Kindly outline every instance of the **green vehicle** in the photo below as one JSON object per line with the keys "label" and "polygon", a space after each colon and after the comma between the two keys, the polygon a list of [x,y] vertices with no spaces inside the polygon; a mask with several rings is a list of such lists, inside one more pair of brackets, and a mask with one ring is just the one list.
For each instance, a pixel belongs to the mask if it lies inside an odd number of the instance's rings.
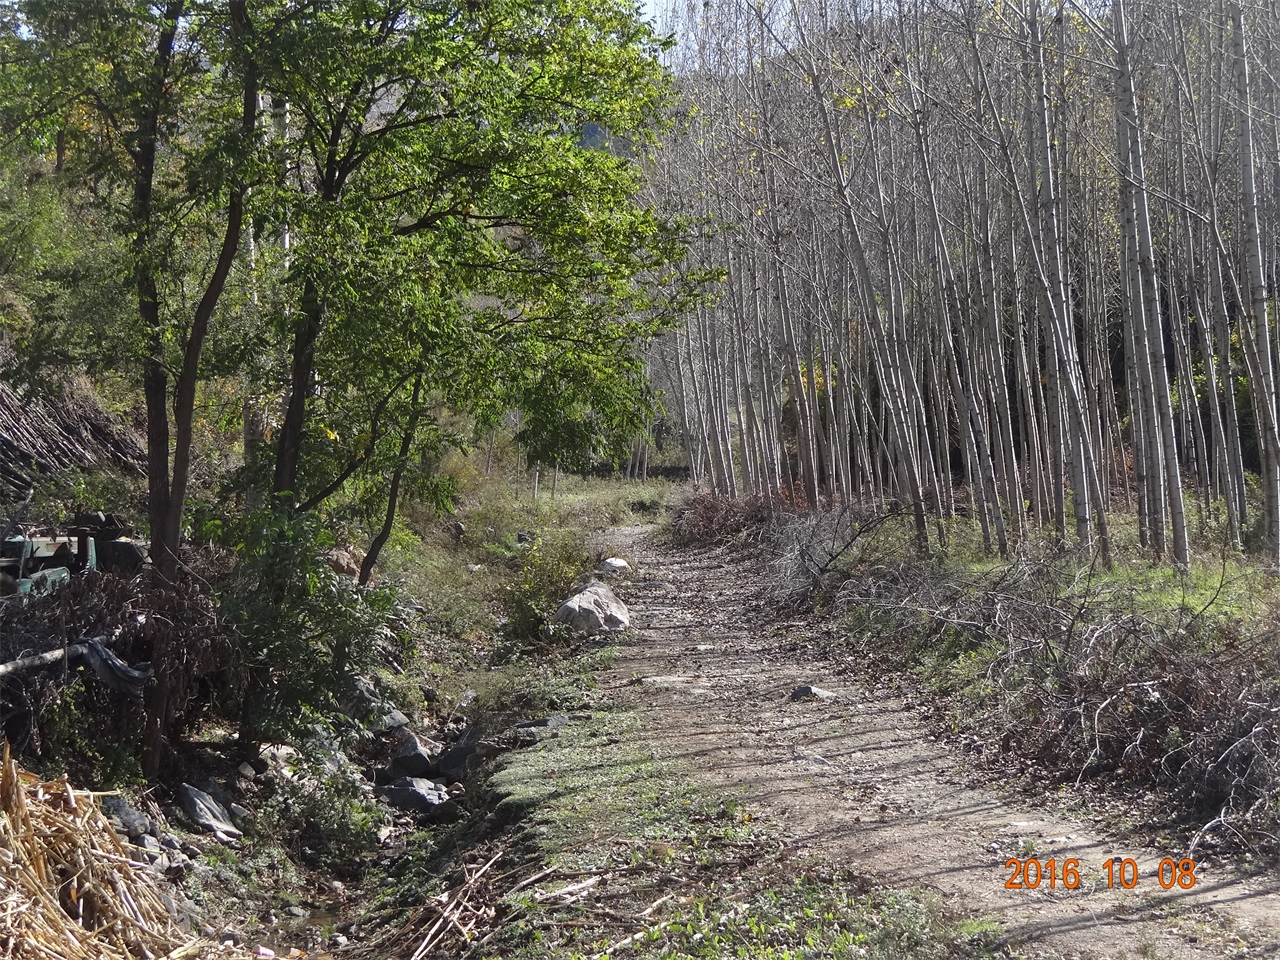
{"label": "green vehicle", "polygon": [[96,570],[98,566],[95,539],[85,534],[76,536],[60,537],[11,537],[0,543],[0,580],[4,593],[32,597],[45,596],[69,582],[73,573]]}

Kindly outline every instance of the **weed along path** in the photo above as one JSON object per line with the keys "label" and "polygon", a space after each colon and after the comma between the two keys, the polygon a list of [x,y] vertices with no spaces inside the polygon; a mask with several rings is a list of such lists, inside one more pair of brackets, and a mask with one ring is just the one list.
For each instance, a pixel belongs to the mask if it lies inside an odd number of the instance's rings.
{"label": "weed along path", "polygon": [[[635,558],[635,574],[617,588],[631,609],[635,631],[602,681],[612,694],[630,700],[641,713],[643,734],[660,750],[678,755],[705,786],[736,792],[780,830],[780,839],[797,853],[854,870],[887,887],[922,890],[977,922],[999,923],[1009,956],[1167,958],[1280,957],[1280,893],[1274,878],[1243,878],[1214,862],[1197,863],[1193,888],[1164,890],[1158,879],[1161,861],[1183,856],[1106,839],[1099,818],[1075,817],[989,782],[965,767],[963,750],[935,737],[906,698],[861,678],[857,664],[822,658],[809,650],[827,626],[807,620],[782,621],[757,602],[762,574],[752,562],[717,549],[676,549],[656,542],[643,527],[613,531],[611,545]],[[1034,889],[1008,889],[1008,859],[1037,860],[1043,873]],[[792,699],[797,686],[810,684],[836,696]],[[1113,863],[1112,887],[1104,864],[1113,857],[1131,859],[1136,866]],[[1067,859],[1079,872],[1063,877]],[[1173,864],[1165,864],[1165,880],[1173,879]]]}

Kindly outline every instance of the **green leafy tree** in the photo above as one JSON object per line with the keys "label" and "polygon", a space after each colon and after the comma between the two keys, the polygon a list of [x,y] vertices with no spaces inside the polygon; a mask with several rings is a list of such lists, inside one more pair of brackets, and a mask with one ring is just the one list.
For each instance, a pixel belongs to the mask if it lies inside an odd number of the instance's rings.
{"label": "green leafy tree", "polygon": [[[644,157],[655,143],[669,82],[658,60],[663,43],[624,0],[498,0],[460,3],[413,0],[270,0],[250,6],[242,0],[106,0],[78,5],[44,0],[0,0],[0,127],[18,134],[3,144],[15,164],[35,162],[67,210],[92,218],[93,288],[107,311],[45,271],[68,303],[55,327],[44,323],[53,302],[30,297],[29,342],[45,333],[49,355],[112,364],[133,376],[146,405],[150,527],[156,572],[163,581],[179,575],[179,546],[192,476],[199,391],[211,378],[253,378],[272,449],[270,483],[277,520],[259,522],[278,546],[256,539],[252,559],[264,570],[289,553],[297,513],[317,512],[342,490],[376,494],[373,546],[362,577],[367,579],[406,492],[446,503],[448,490],[431,477],[432,455],[512,408],[527,410],[525,439],[540,458],[568,463],[642,421],[649,401],[639,357],[645,340],[674,322],[698,283],[678,274],[684,226],[640,202]],[[155,650],[157,682],[148,689],[147,774],[154,775],[162,758],[177,651]]]}
{"label": "green leafy tree", "polygon": [[257,119],[257,78],[248,50],[252,27],[244,2],[226,4],[109,2],[71,5],[33,1],[6,5],[3,18],[13,59],[4,88],[4,113],[32,149],[52,139],[64,190],[75,191],[129,247],[117,279],[135,304],[126,355],[115,359],[138,368],[146,404],[152,553],[157,572],[168,580],[176,574],[184,504],[189,483],[194,409],[203,351],[240,247]]}
{"label": "green leafy tree", "polygon": [[[32,0],[6,4],[0,18],[7,53],[0,110],[29,153],[51,145],[60,186],[98,216],[106,232],[124,240],[116,284],[133,302],[117,363],[138,373],[147,411],[147,466],[152,559],[159,578],[172,581],[178,571],[178,550],[191,469],[195,404],[203,353],[242,241],[258,114],[257,75],[249,48],[253,29],[244,0],[217,5],[177,0],[156,4],[122,1],[70,5]],[[154,776],[163,757],[165,732],[174,710],[170,680],[180,652],[153,650],[157,679],[148,689],[145,772]]]}
{"label": "green leafy tree", "polygon": [[638,158],[654,143],[669,85],[657,58],[663,45],[628,2],[519,1],[491,3],[352,2],[300,8],[282,20],[262,55],[263,82],[279,112],[277,152],[282,166],[273,207],[292,241],[284,281],[297,293],[278,326],[288,359],[285,413],[275,436],[274,492],[280,500],[315,508],[358,472],[389,469],[387,523],[395,515],[396,476],[420,442],[452,441],[441,423],[459,411],[489,422],[509,408],[536,413],[538,456],[569,461],[643,420],[648,400],[638,354],[641,343],[674,320],[694,285],[669,283],[683,251],[682,226],[637,201],[644,175]]}

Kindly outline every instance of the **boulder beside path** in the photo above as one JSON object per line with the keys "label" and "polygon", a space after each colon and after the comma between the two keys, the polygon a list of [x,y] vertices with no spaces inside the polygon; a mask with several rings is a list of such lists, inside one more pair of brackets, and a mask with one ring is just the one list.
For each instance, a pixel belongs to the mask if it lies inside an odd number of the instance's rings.
{"label": "boulder beside path", "polygon": [[575,631],[591,636],[602,633],[623,631],[630,627],[629,613],[626,607],[607,584],[594,580],[588,582],[562,603],[551,620],[552,624],[565,624]]}

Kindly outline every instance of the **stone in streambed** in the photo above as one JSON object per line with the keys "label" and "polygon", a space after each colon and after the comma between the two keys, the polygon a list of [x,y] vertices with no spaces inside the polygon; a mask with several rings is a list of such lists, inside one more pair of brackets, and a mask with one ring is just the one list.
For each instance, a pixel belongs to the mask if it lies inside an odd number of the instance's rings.
{"label": "stone in streambed", "polygon": [[441,753],[441,745],[430,741],[425,743],[410,733],[403,741],[387,765],[386,772],[386,780],[393,781],[406,777],[428,777],[438,772],[437,760]]}
{"label": "stone in streambed", "polygon": [[417,814],[430,822],[441,823],[457,819],[461,814],[461,808],[449,795],[446,788],[428,779],[404,777],[381,789],[381,794],[391,806]]}

